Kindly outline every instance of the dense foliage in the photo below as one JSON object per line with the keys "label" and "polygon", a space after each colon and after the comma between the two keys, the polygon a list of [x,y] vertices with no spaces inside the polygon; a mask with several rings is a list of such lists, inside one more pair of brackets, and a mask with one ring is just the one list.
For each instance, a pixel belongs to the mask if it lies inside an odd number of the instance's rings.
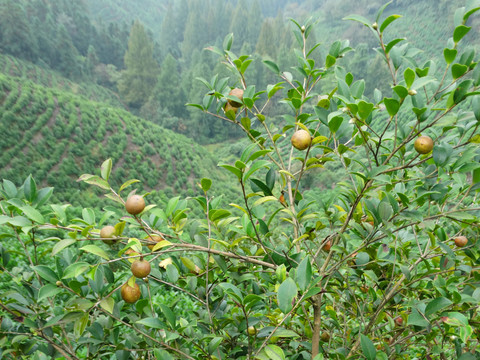
{"label": "dense foliage", "polygon": [[[287,18],[305,19],[313,15],[316,20],[309,38],[309,47],[318,40],[327,47],[340,37],[351,40],[357,50],[356,54],[340,60],[357,77],[382,77],[381,59],[372,49],[375,40],[360,30],[360,25],[342,21],[347,9],[365,16],[373,16],[383,0],[359,0],[296,1],[288,0],[210,0],[206,1],[188,0],[175,1],[95,0],[90,1],[0,0],[0,47],[1,51],[55,70],[76,81],[93,81],[114,91],[121,91],[123,102],[132,106],[132,112],[160,125],[193,138],[200,143],[215,143],[240,136],[235,127],[184,107],[185,102],[200,101],[200,89],[196,77],[209,78],[217,73],[227,76],[214,57],[204,51],[205,47],[214,44],[219,45],[228,33],[235,33],[235,41],[231,50],[251,55],[256,60],[246,76],[249,81],[263,88],[274,81],[272,74],[264,72],[261,67],[260,57],[268,57],[286,69],[295,65],[294,41]],[[441,54],[444,39],[448,36],[445,24],[452,24],[456,2],[448,1],[423,2],[412,4],[411,0],[395,0],[387,10],[387,16],[397,11],[408,16],[392,25],[396,31],[403,34],[415,45],[424,51],[422,57],[426,60],[433,54]],[[153,46],[154,61],[149,74],[158,85],[148,95],[137,85],[127,92],[129,85],[140,82],[143,75],[132,78],[124,60],[134,20],[141,21]],[[479,27],[472,23],[472,30],[463,40],[475,47]],[[273,116],[283,114],[277,103],[273,100],[268,113]],[[376,87],[385,90],[389,88],[367,84],[365,92],[369,96]],[[152,71],[159,66],[160,72]],[[438,18],[446,19],[439,23]],[[131,79],[126,83],[122,79]]]}
{"label": "dense foliage", "polygon": [[[91,121],[102,131],[81,137],[98,141],[84,146],[95,150],[82,160],[93,165],[106,156],[99,171],[81,175],[79,180],[106,194],[111,203],[100,214],[87,207],[75,215],[67,204],[51,203],[52,187],[39,187],[33,178],[5,180],[0,184],[0,265],[2,290],[0,294],[0,351],[3,358],[220,359],[459,359],[480,359],[478,324],[480,296],[478,224],[479,220],[480,158],[480,69],[474,49],[462,46],[472,17],[480,8],[479,1],[471,1],[455,12],[452,34],[438,60],[421,61],[416,49],[390,31],[400,15],[384,13],[388,3],[368,18],[358,15],[346,16],[374,38],[386,75],[381,78],[357,78],[339,62],[351,49],[347,41],[336,41],[319,54],[308,40],[314,27],[293,21],[297,64],[293,71],[267,58],[263,63],[277,80],[262,88],[249,81],[248,72],[255,68],[250,55],[236,56],[232,35],[225,36],[222,46],[210,46],[211,53],[220,55],[231,76],[201,79],[205,95],[189,107],[237,127],[250,142],[232,162],[220,164],[242,197],[240,202],[227,195],[229,206],[213,194],[224,185],[192,169],[189,176],[197,178],[190,198],[172,197],[162,205],[139,187],[137,164],[142,164],[138,151],[143,146],[151,168],[166,150],[159,141],[170,142],[177,137],[150,126],[139,138],[132,135],[146,123],[123,112],[102,106],[87,108],[80,98],[63,99],[49,90],[27,90],[36,86],[25,82],[20,87],[6,76],[1,76],[3,117],[8,120],[25,111],[23,128],[43,127],[42,137],[56,136],[44,145],[58,144],[52,151],[62,152],[70,143],[66,137],[78,123],[75,133],[88,132]],[[334,178],[327,188],[307,190],[314,182],[309,176],[322,174],[333,165],[346,176]],[[129,268],[138,258],[149,261],[152,271],[144,278],[135,278]],[[29,98],[38,94],[45,98],[41,125],[28,116],[37,103]],[[21,139],[13,130],[2,153],[25,151]],[[282,116],[272,117],[265,111],[274,99],[280,99]],[[384,85],[384,91],[365,93],[371,83]],[[200,206],[203,216],[198,216],[189,209]],[[144,177],[140,183],[147,187],[150,178]],[[32,134],[26,142],[41,141]],[[419,146],[419,136],[429,137]],[[128,174],[124,165],[131,156]],[[130,140],[129,152],[123,150]]]}

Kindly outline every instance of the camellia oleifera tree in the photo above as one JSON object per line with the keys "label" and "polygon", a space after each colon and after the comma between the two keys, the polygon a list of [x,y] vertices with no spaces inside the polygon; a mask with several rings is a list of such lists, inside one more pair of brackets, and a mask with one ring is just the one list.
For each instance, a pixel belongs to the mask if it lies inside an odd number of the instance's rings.
{"label": "camellia oleifera tree", "polygon": [[[388,27],[399,15],[383,16],[384,5],[373,20],[351,15],[347,19],[362,22],[378,41],[380,54],[391,76],[386,79],[356,79],[337,62],[351,50],[345,41],[334,42],[320,58],[314,48],[305,48],[312,25],[293,22],[298,43],[298,65],[292,69],[281,69],[272,61],[263,61],[278,77],[278,82],[260,90],[244,80],[251,58],[231,53],[232,36],[226,38],[222,49],[214,48],[234,75],[230,78],[203,81],[208,88],[202,104],[190,104],[240,127],[252,142],[235,162],[220,165],[239,186],[243,201],[235,203],[211,195],[216,185],[209,179],[199,179],[200,196],[188,199],[173,198],[163,208],[149,202],[148,194],[134,194],[135,180],[128,180],[120,187],[111,187],[112,160],[105,160],[98,175],[83,175],[80,180],[103,189],[113,203],[99,215],[86,208],[79,217],[72,217],[67,205],[48,204],[51,188],[38,189],[31,176],[18,188],[8,180],[2,181],[0,208],[1,239],[0,346],[3,358],[126,359],[480,359],[478,306],[480,302],[478,230],[480,175],[479,157],[480,71],[473,49],[461,49],[462,39],[469,31],[468,18],[480,8],[475,1],[455,12],[455,27],[440,60],[416,64],[417,51],[403,39],[388,34]],[[338,182],[319,191],[307,190],[301,183],[312,173],[320,177],[329,162],[340,169]],[[364,94],[365,82],[390,82],[391,90],[387,95],[375,90],[370,99]],[[268,118],[268,104],[279,99],[286,112],[282,118]],[[196,205],[203,209],[204,217],[194,219],[189,209]]]}

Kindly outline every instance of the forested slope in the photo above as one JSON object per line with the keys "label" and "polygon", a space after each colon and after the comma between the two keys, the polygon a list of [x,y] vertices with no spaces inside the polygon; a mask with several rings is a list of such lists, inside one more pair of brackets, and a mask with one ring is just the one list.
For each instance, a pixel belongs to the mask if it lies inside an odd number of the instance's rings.
{"label": "forested slope", "polygon": [[[154,191],[160,201],[175,194],[192,195],[197,191],[196,182],[203,176],[218,178],[223,177],[210,154],[190,139],[133,116],[124,110],[88,100],[84,97],[56,89],[42,87],[30,81],[2,74],[0,78],[0,127],[3,132],[0,142],[0,159],[1,177],[19,184],[30,174],[43,185],[54,186],[57,198],[61,201],[67,201],[86,206],[97,206],[101,204],[95,193],[75,182],[82,173],[95,173],[104,159],[112,157],[114,165],[112,180],[118,179],[118,183],[134,178],[141,181],[140,188],[146,191]],[[222,192],[229,191],[229,184],[222,182]]]}

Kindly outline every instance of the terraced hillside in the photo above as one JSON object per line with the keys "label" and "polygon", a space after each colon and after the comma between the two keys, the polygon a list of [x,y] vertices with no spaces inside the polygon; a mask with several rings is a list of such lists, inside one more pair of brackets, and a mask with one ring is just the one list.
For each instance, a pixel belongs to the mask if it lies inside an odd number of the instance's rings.
{"label": "terraced hillside", "polygon": [[[140,179],[144,191],[152,191],[157,199],[161,201],[176,194],[191,195],[198,193],[196,183],[202,176],[228,181],[228,177],[217,168],[216,162],[206,150],[191,140],[136,117],[124,110],[88,100],[83,97],[55,89],[41,87],[31,81],[0,74],[0,171],[1,177],[19,184],[30,174],[43,185],[54,186],[57,199],[85,206],[99,206],[98,198],[94,189],[75,182],[82,173],[98,173],[99,165],[110,156],[115,164],[111,180],[119,185],[130,178]],[[229,184],[220,180],[221,192],[228,192]]]}
{"label": "terraced hillside", "polygon": [[22,60],[9,55],[0,54],[0,72],[13,77],[18,77],[30,80],[35,83],[46,87],[53,88],[83,96],[92,101],[101,102],[117,107],[126,107],[117,94],[107,88],[90,83],[78,83],[62,76],[57,72],[33,64],[27,61]]}

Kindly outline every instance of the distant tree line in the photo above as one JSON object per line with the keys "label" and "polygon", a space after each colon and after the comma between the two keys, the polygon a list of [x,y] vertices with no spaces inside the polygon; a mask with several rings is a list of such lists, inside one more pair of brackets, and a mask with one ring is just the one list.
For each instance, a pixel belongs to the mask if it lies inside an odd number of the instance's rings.
{"label": "distant tree line", "polygon": [[[270,59],[276,62],[282,70],[290,71],[295,62],[294,46],[296,41],[292,35],[286,18],[294,15],[305,17],[312,15],[325,20],[317,25],[316,32],[322,36],[321,42],[328,46],[329,31],[334,32],[345,13],[345,7],[328,0],[320,5],[313,1],[295,2],[291,0],[201,0],[145,0],[141,5],[134,1],[92,0],[77,1],[61,0],[0,0],[0,51],[51,68],[76,81],[93,82],[119,92],[123,101],[133,113],[177,132],[193,137],[201,143],[217,142],[239,135],[236,128],[185,106],[187,102],[201,102],[204,86],[197,78],[210,79],[213,75],[228,76],[225,69],[218,64],[218,55],[204,50],[208,45],[220,46],[227,33],[234,33],[232,52],[238,55],[249,54],[255,60],[250,66],[247,81],[261,88],[274,81],[274,74],[264,70],[260,59]],[[372,44],[364,43],[359,45],[355,55],[343,60],[351,68],[355,78],[366,77],[375,78],[386,70],[379,58],[375,60]],[[381,1],[374,1],[370,8],[367,0],[355,2],[344,0],[342,4],[366,16],[371,8],[377,8]],[[348,39],[365,33],[352,26],[345,34]],[[370,93],[377,87],[390,92],[380,84],[368,83],[365,92]],[[272,117],[282,112],[274,101],[269,113]],[[408,5],[408,0],[396,0],[392,9]],[[318,42],[313,33],[308,41]],[[147,23],[140,22],[136,16],[141,16]],[[154,6],[153,14],[144,14]]]}

